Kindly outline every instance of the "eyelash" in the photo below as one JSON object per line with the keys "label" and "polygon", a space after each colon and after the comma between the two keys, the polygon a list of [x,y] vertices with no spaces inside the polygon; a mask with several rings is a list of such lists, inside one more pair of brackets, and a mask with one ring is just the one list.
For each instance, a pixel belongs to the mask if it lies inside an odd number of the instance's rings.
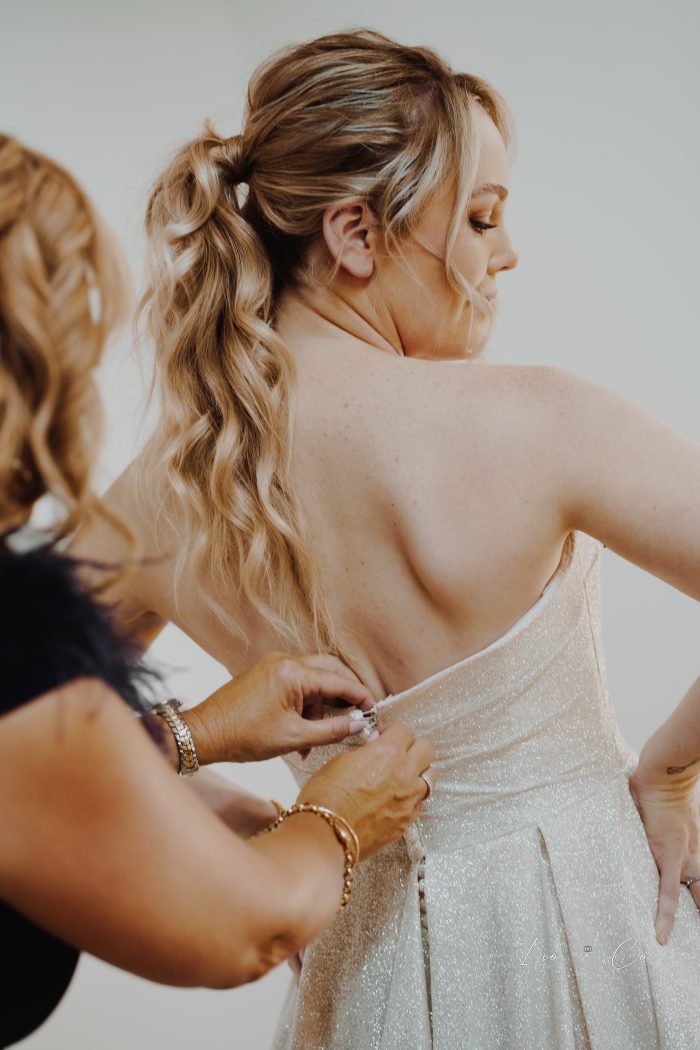
{"label": "eyelash", "polygon": [[488,223],[475,219],[469,219],[470,223],[475,232],[480,235],[482,234],[487,230],[495,228],[497,224]]}

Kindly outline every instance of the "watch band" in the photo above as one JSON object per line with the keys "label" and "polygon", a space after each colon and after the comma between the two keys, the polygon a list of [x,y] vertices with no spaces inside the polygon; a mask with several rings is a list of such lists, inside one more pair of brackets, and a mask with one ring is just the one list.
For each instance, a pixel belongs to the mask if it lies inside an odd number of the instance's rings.
{"label": "watch band", "polygon": [[187,722],[177,713],[182,707],[182,702],[176,699],[172,699],[159,704],[153,709],[168,725],[171,730],[176,743],[179,756],[179,766],[178,773],[182,776],[191,776],[199,770],[199,763],[193,738]]}

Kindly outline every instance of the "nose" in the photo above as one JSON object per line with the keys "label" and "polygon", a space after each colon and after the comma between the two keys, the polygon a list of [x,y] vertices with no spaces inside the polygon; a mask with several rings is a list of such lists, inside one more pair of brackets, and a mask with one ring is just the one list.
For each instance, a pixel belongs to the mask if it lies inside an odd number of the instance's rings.
{"label": "nose", "polygon": [[494,271],[507,270],[513,270],[517,265],[518,255],[509,240],[507,251],[499,252],[492,261]]}
{"label": "nose", "polygon": [[490,272],[495,273],[505,270],[512,270],[517,266],[519,257],[512,244],[508,235],[504,232],[503,240],[491,257]]}
{"label": "nose", "polygon": [[510,246],[509,250],[500,268],[502,270],[512,270],[517,266],[519,259],[518,254],[512,246]]}

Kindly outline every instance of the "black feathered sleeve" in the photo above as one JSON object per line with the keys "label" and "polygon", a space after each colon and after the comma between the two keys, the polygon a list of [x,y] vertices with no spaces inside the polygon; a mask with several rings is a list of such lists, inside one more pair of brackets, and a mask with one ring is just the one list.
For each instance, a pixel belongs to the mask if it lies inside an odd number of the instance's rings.
{"label": "black feathered sleeve", "polygon": [[45,547],[18,554],[5,548],[0,555],[0,714],[29,701],[78,677],[96,677],[101,679],[137,711],[144,713],[152,707],[143,697],[143,684],[150,674],[139,661],[139,654],[134,644],[118,634],[111,623],[108,611],[93,600],[77,581],[76,561]]}

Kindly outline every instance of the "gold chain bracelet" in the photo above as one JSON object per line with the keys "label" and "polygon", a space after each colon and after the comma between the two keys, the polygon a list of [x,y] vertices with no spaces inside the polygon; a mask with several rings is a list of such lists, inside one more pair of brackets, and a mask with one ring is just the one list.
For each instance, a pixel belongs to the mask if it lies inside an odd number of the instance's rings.
{"label": "gold chain bracelet", "polygon": [[[331,826],[344,852],[343,891],[338,913],[347,905],[352,889],[353,869],[359,858],[360,849],[357,835],[353,828],[340,816],[333,811],[325,807],[309,803],[299,803],[280,811],[276,820],[255,834],[262,834],[272,831],[281,825],[286,818],[297,813],[313,813],[321,817]],[[280,806],[273,801],[273,805]]]}

